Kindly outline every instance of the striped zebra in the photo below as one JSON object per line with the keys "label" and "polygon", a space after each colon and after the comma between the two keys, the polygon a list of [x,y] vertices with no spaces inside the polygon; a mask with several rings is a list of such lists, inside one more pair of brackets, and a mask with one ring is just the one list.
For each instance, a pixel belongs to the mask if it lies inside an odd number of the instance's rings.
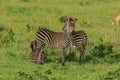
{"label": "striped zebra", "polygon": [[[72,36],[70,42],[71,40],[70,44],[69,49],[70,47],[70,54],[72,51],[71,47],[74,47],[74,57],[76,60],[76,50],[79,50],[80,52],[80,61],[84,56],[85,50],[87,42],[87,34],[84,32],[86,31],[80,30],[76,31],[74,31],[72,32]],[[63,17],[59,18],[60,22],[64,22],[66,17],[67,16],[61,16]]]}
{"label": "striped zebra", "polygon": [[71,39],[70,50],[71,53],[71,46],[74,46],[74,58],[76,58],[76,49],[80,51],[80,56],[79,60],[82,60],[84,57],[85,50],[87,42],[87,33],[86,35],[85,31],[81,30],[77,30],[79,31],[74,31],[70,34],[72,35]]}
{"label": "striped zebra", "polygon": [[[30,43],[30,47],[32,51],[29,56],[30,61],[35,62],[35,58],[38,56],[35,52],[36,46],[36,41],[34,40]],[[48,60],[44,52],[45,51],[41,52],[40,58],[41,62],[47,62]]]}
{"label": "striped zebra", "polygon": [[74,31],[75,27],[75,22],[78,20],[69,17],[68,19],[67,17],[64,27],[62,28],[63,30],[63,32],[55,32],[48,29],[44,28],[41,29],[36,32],[36,39],[35,37],[36,43],[36,52],[38,55],[38,56],[35,61],[38,63],[43,63],[39,61],[40,57],[41,56],[39,56],[43,50],[44,46],[46,45],[51,48],[57,48],[61,51],[62,55],[61,53],[62,57],[62,65],[65,65],[65,61],[66,51],[68,47],[69,46],[71,41],[70,42],[71,33]]}

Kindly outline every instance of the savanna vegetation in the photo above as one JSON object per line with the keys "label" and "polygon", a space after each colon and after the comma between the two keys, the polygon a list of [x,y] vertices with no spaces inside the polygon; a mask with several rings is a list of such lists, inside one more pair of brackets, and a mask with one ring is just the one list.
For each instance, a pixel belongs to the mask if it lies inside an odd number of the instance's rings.
{"label": "savanna vegetation", "polygon": [[[0,0],[0,80],[120,80],[120,25],[111,25],[111,20],[116,14],[120,13],[120,0]],[[30,62],[28,57],[31,51],[30,47],[29,46],[31,41],[34,40],[35,36],[35,32],[40,28],[44,27],[54,31],[62,31],[61,28],[62,28],[64,24],[60,20],[66,16],[70,16],[78,19],[77,23],[76,24],[76,30],[83,30],[87,33],[88,37],[88,42],[87,46],[84,60],[81,62],[77,61],[79,60],[74,60],[73,54],[68,51],[70,50],[68,50],[66,58],[66,63],[65,67],[61,66],[61,56],[60,52],[56,49],[51,49],[47,47],[45,48],[45,52],[47,56],[50,61],[41,65],[36,63]],[[79,52],[77,52],[77,58],[79,58]]]}

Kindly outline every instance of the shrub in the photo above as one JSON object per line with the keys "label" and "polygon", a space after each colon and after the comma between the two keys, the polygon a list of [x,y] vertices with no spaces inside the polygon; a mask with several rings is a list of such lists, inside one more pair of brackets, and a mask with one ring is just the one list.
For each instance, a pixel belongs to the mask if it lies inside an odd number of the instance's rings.
{"label": "shrub", "polygon": [[67,17],[68,16],[61,16],[59,19],[59,20],[61,23],[65,22],[65,21]]}
{"label": "shrub", "polygon": [[113,44],[109,43],[111,42],[104,43],[103,41],[99,41],[101,42],[97,45],[93,47],[92,51],[92,55],[97,57],[101,57],[102,58],[109,54],[113,53]]}
{"label": "shrub", "polygon": [[120,68],[117,69],[113,71],[108,71],[105,75],[101,76],[101,79],[104,80],[116,80],[120,79]]}
{"label": "shrub", "polygon": [[114,63],[118,63],[120,59],[118,58],[120,55],[118,52],[114,51],[113,50],[113,44],[109,42],[103,42],[103,41],[101,38],[98,44],[99,45],[95,45],[90,51],[88,51],[89,54],[85,56],[85,58],[83,62],[83,63],[90,62],[94,64],[99,63],[108,63],[113,64]]}

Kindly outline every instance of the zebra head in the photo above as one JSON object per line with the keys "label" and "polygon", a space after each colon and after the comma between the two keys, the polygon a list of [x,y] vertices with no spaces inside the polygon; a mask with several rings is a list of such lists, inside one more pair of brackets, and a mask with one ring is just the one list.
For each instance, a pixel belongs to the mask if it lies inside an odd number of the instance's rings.
{"label": "zebra head", "polygon": [[63,28],[62,29],[64,32],[65,33],[69,36],[75,29],[75,24],[77,20],[78,19],[74,19],[70,17],[68,17],[65,22],[65,24]]}
{"label": "zebra head", "polygon": [[[39,56],[36,52],[36,47],[37,43],[36,40],[34,40],[30,43],[30,47],[32,51],[29,55],[29,57],[30,61],[35,62],[36,58]],[[42,52],[41,50],[40,59],[37,60],[40,62],[47,62],[47,58],[43,50]]]}

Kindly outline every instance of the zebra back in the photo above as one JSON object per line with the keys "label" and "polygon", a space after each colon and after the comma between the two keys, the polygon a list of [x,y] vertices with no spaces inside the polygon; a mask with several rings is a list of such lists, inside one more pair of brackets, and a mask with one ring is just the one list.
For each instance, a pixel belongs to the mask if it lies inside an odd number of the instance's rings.
{"label": "zebra back", "polygon": [[43,45],[47,44],[45,45],[50,45],[52,40],[53,40],[53,38],[54,34],[53,36],[54,32],[46,28],[43,28],[39,29],[36,33],[36,39],[37,45],[41,45],[39,46]]}
{"label": "zebra back", "polygon": [[53,48],[57,48],[64,47],[67,40],[67,35],[66,35],[62,32],[54,32],[48,29],[44,28],[43,28],[39,30],[38,30],[36,34],[36,39],[37,45],[41,46],[42,45],[47,45],[49,47]]}
{"label": "zebra back", "polygon": [[[45,45],[49,46],[47,47],[51,47],[54,48],[52,47],[59,48],[61,50],[62,54],[62,65],[64,65],[65,58],[66,52],[66,50],[70,44],[70,40],[71,34],[74,30],[75,28],[75,24],[76,20],[72,18],[67,18],[65,25],[62,29],[63,29],[63,32],[54,32],[50,30],[45,28],[41,29],[36,32],[36,42],[37,46],[36,49],[36,53],[40,55]],[[42,62],[37,62],[40,63]]]}
{"label": "zebra back", "polygon": [[77,31],[73,31],[72,34],[72,45],[75,45],[76,47],[80,47],[81,45],[86,46],[87,42],[87,33],[86,35],[85,31],[81,30]]}

